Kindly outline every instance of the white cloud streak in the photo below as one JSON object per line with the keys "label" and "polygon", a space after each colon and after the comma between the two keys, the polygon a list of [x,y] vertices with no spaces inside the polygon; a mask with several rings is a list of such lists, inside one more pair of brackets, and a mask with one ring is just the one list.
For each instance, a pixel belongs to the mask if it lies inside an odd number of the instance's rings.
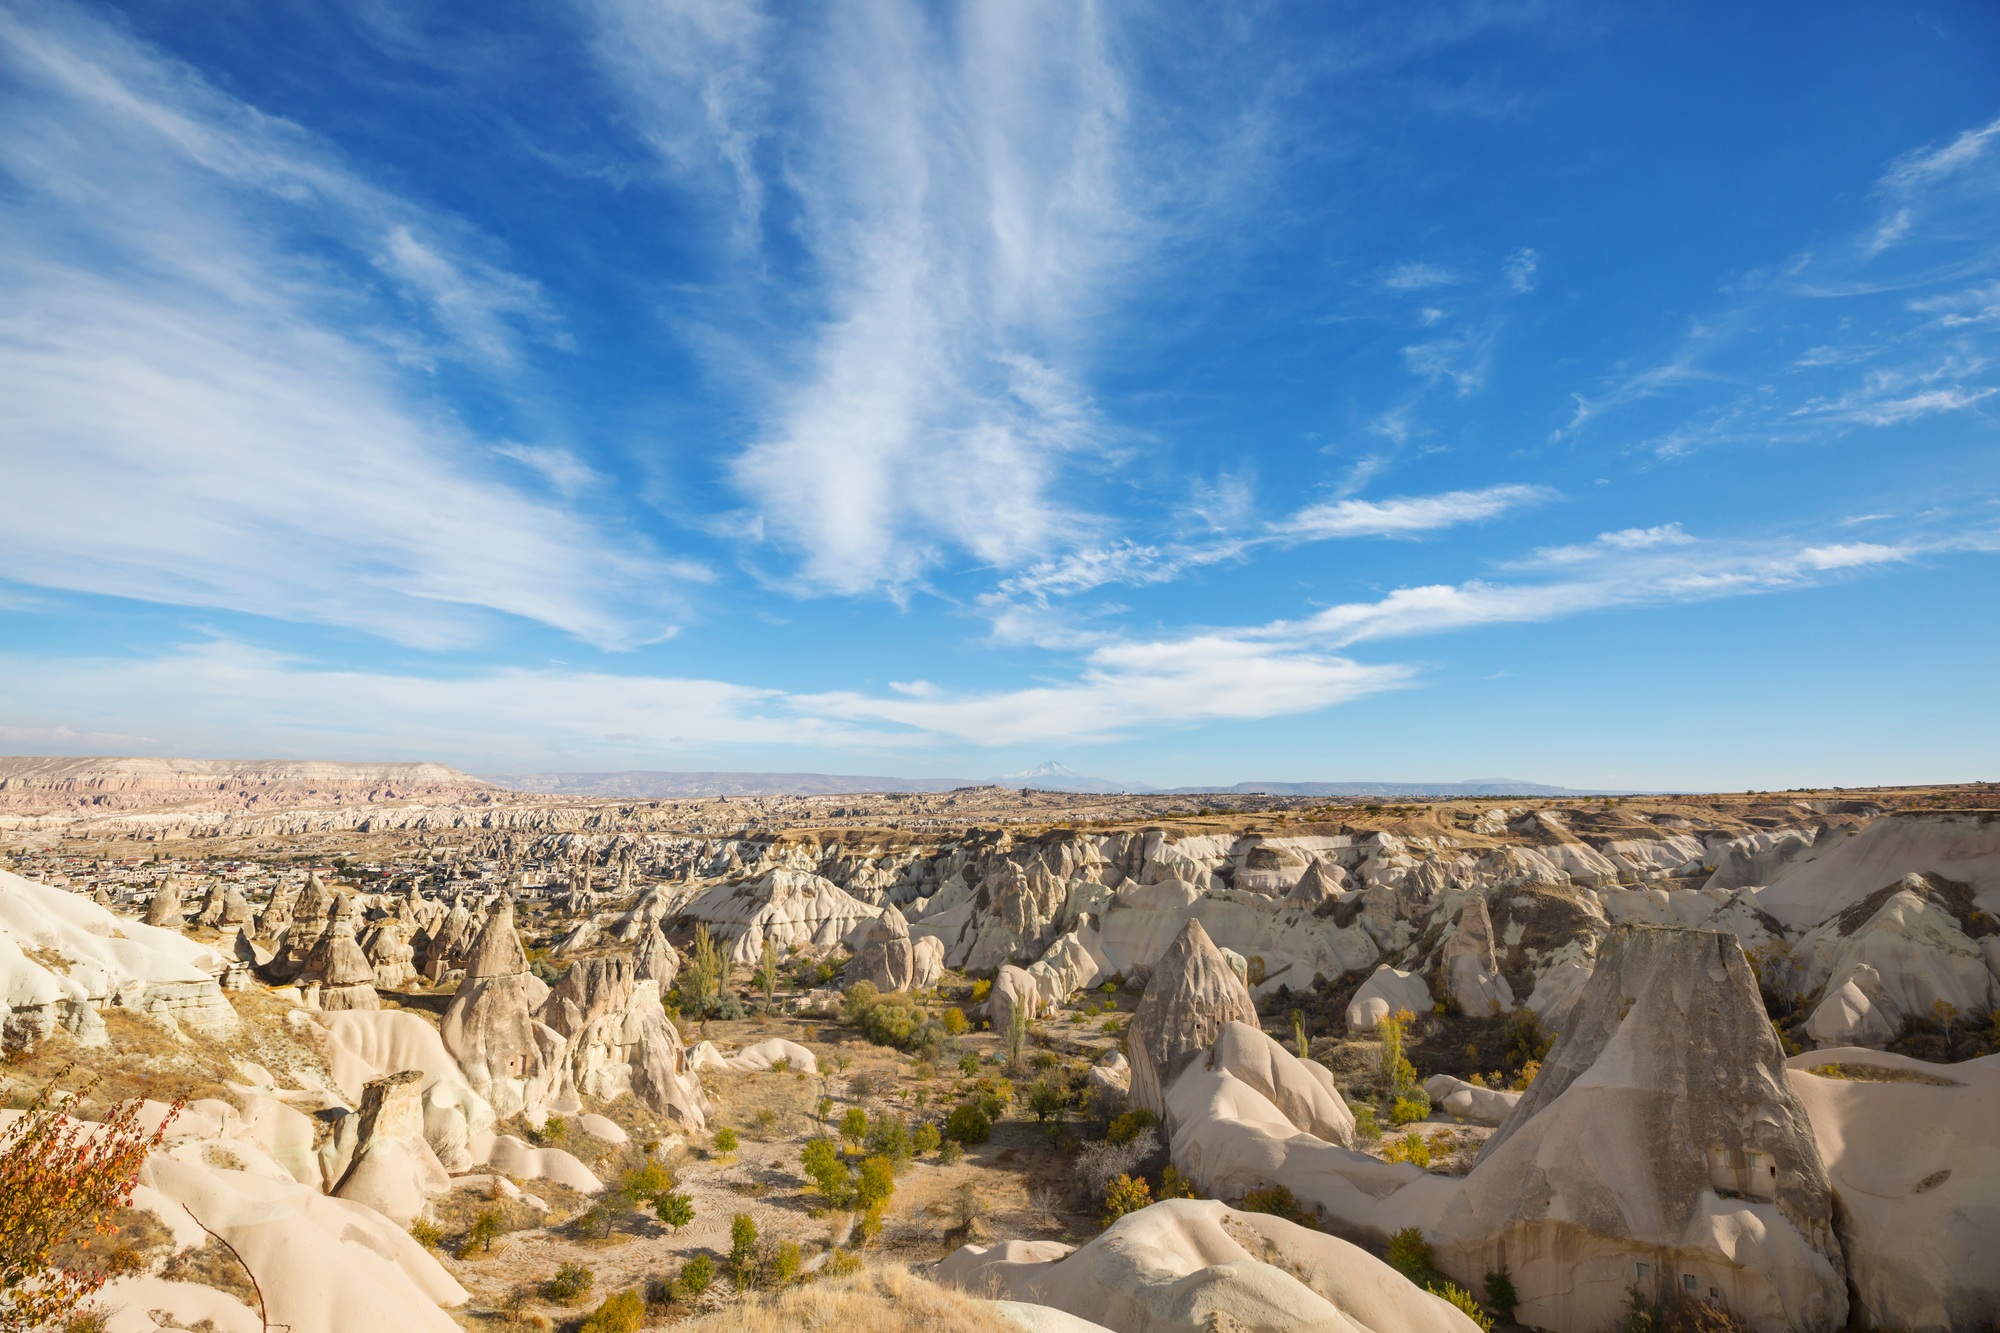
{"label": "white cloud streak", "polygon": [[[484,446],[410,385],[411,372],[444,358],[504,370],[546,320],[538,290],[481,255],[478,237],[368,186],[304,133],[212,90],[189,71],[66,9],[0,15],[0,64],[9,85],[0,167],[12,188],[0,214],[0,399],[7,403],[8,540],[0,549],[0,576],[40,586],[349,626],[425,647],[471,641],[491,611],[534,619],[607,646],[654,636],[661,629],[660,585],[702,573],[610,542],[578,516],[501,483]],[[385,280],[415,305],[385,310],[366,293]]]}
{"label": "white cloud streak", "polygon": [[[745,194],[787,193],[817,277],[820,310],[806,345],[769,358],[771,382],[760,386],[764,428],[734,464],[735,481],[756,506],[759,531],[798,550],[804,586],[851,593],[915,582],[949,550],[1004,568],[1067,544],[1083,525],[1056,485],[1067,460],[1106,435],[1079,371],[1091,312],[1142,246],[1142,224],[1127,197],[1126,94],[1105,9],[1061,3],[994,0],[966,5],[949,21],[908,0],[867,0],[826,10],[823,23],[775,24],[747,5],[648,7],[602,0],[608,66],[650,123],[672,123],[692,96],[710,108],[719,154],[745,178]],[[692,150],[676,143],[667,164],[683,170]],[[759,162],[783,160],[777,179]]]}
{"label": "white cloud streak", "polygon": [[1312,540],[1374,536],[1414,536],[1495,517],[1515,508],[1547,502],[1556,494],[1548,488],[1534,485],[1510,484],[1479,489],[1375,501],[1348,499],[1306,507],[1277,527],[1286,536]]}

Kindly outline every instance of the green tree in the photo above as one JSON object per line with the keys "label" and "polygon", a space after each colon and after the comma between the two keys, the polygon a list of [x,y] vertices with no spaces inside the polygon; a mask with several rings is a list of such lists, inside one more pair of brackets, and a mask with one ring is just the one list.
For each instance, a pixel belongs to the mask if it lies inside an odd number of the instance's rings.
{"label": "green tree", "polygon": [[844,1114],[840,1123],[842,1136],[857,1145],[863,1141],[868,1131],[868,1118],[865,1111],[859,1107],[851,1107]]}
{"label": "green tree", "polygon": [[976,1102],[968,1101],[955,1108],[948,1114],[944,1130],[945,1137],[961,1144],[972,1144],[983,1143],[990,1137],[992,1120],[983,1107]]}
{"label": "green tree", "polygon": [[684,1193],[674,1192],[661,1195],[655,1201],[655,1212],[661,1222],[677,1232],[694,1221],[695,1213],[690,1196]]}
{"label": "green tree", "polygon": [[1064,1089],[1051,1079],[1044,1077],[1031,1086],[1028,1098],[1029,1107],[1039,1122],[1045,1122],[1059,1115],[1067,1104],[1068,1098]]}
{"label": "green tree", "polygon": [[748,1213],[739,1213],[733,1216],[731,1227],[731,1249],[729,1260],[732,1277],[739,1287],[749,1287],[755,1274],[758,1230],[753,1218]]}
{"label": "green tree", "polygon": [[895,1187],[893,1163],[887,1157],[875,1156],[863,1161],[855,1186],[855,1203],[862,1208],[872,1210],[887,1202],[893,1195]]}
{"label": "green tree", "polygon": [[1299,1059],[1303,1060],[1309,1057],[1309,1042],[1305,1032],[1303,1011],[1295,1008],[1291,1016],[1296,1054]]}
{"label": "green tree", "polygon": [[714,1268],[713,1262],[706,1253],[697,1253],[686,1260],[672,1285],[672,1291],[677,1298],[690,1301],[698,1298],[707,1291],[713,1280]]}
{"label": "green tree", "polygon": [[762,992],[767,1009],[773,1005],[780,974],[780,958],[775,943],[767,937],[763,943],[756,974],[757,982]]}
{"label": "green tree", "polygon": [[1022,1052],[1028,1039],[1029,1021],[1026,1006],[1018,1001],[1010,1006],[1007,1024],[1003,1037],[1010,1074],[1018,1073]]}

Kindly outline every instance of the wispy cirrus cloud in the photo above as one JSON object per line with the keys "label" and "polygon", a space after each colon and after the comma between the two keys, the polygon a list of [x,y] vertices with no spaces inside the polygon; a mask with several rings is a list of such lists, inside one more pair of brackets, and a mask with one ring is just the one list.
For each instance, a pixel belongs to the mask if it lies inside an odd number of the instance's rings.
{"label": "wispy cirrus cloud", "polygon": [[1875,216],[1832,244],[1787,259],[1734,285],[1732,302],[1696,322],[1677,347],[1654,363],[1613,377],[1597,391],[1575,393],[1572,418],[1551,437],[1561,441],[1601,426],[1641,403],[1686,404],[1687,419],[1652,434],[1643,446],[1666,458],[1687,458],[1702,448],[1731,443],[1808,442],[1842,430],[1890,428],[1920,419],[1973,414],[2000,390],[1992,368],[2000,363],[1995,275],[2000,261],[2000,120],[1905,154],[1886,166],[1871,191]]}
{"label": "wispy cirrus cloud", "polygon": [[1476,490],[1463,490],[1424,496],[1406,496],[1374,501],[1350,498],[1306,507],[1275,526],[1286,537],[1310,540],[1372,536],[1414,536],[1493,518],[1517,508],[1548,502],[1557,494],[1547,486],[1507,484]]}
{"label": "wispy cirrus cloud", "polygon": [[9,539],[0,549],[0,576],[34,585],[348,626],[426,647],[469,641],[493,612],[541,621],[602,645],[629,643],[660,632],[665,587],[703,572],[608,538],[591,521],[501,480],[484,445],[425,392],[423,370],[444,360],[505,372],[530,342],[557,335],[537,286],[500,266],[496,248],[466,228],[373,187],[305,131],[241,103],[122,33],[62,6],[0,14],[1,98],[11,131],[0,139],[0,170],[11,187],[0,207],[0,289],[10,316],[0,331],[0,399],[7,401]]}
{"label": "wispy cirrus cloud", "polygon": [[608,0],[590,7],[605,25],[605,62],[648,123],[679,127],[664,151],[670,167],[684,171],[698,155],[687,139],[688,106],[704,107],[715,159],[730,164],[745,199],[783,197],[797,220],[780,244],[803,244],[812,290],[805,339],[763,359],[754,392],[760,426],[731,469],[756,516],[744,529],[797,550],[804,587],[851,593],[912,583],[949,550],[1004,569],[1068,545],[1084,524],[1056,481],[1080,450],[1101,454],[1111,435],[1080,374],[1091,314],[1146,246],[1149,228],[1132,186],[1135,155],[1114,10],[1054,3],[982,3],[945,16],[908,0],[874,0],[832,8],[815,23],[777,24],[755,4],[645,6]]}

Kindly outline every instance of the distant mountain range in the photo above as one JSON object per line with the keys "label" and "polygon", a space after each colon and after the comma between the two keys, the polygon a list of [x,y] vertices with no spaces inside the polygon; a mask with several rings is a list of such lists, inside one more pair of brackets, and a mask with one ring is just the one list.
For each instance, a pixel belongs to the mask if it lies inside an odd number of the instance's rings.
{"label": "distant mountain range", "polygon": [[694,772],[637,770],[617,772],[557,772],[485,776],[486,782],[520,791],[567,796],[642,799],[698,798],[720,796],[815,795],[911,792],[936,793],[982,785],[1087,794],[1255,794],[1338,797],[1571,796],[1585,793],[1561,787],[1503,778],[1426,783],[1346,782],[1245,782],[1228,785],[1161,788],[1088,776],[1052,760],[1025,771],[983,779],[910,778],[799,773]]}

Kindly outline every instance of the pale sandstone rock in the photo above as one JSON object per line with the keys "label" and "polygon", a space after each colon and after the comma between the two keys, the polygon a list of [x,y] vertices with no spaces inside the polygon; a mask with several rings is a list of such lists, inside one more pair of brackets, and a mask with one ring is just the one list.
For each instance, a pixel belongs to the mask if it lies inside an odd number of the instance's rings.
{"label": "pale sandstone rock", "polygon": [[1493,927],[1484,897],[1475,894],[1467,897],[1456,926],[1442,948],[1439,966],[1445,989],[1464,1015],[1483,1018],[1512,1010],[1515,1000],[1506,978],[1501,974],[1495,947]]}
{"label": "pale sandstone rock", "polygon": [[357,1119],[357,1145],[348,1167],[332,1193],[366,1205],[405,1228],[424,1212],[430,1195],[448,1190],[451,1180],[424,1137],[425,1118],[421,1089],[423,1072],[407,1069],[366,1083]]}
{"label": "pale sandstone rock", "polygon": [[[1841,1227],[1859,1327],[1941,1330],[1989,1327],[2000,1315],[2000,1162],[1995,1126],[2000,1124],[2000,1056],[1941,1066],[1881,1052],[1849,1048],[1813,1052],[1787,1060],[1788,1082],[1806,1108],[1842,1214]],[[1833,1063],[1875,1065],[1890,1073],[1929,1081],[1867,1082],[1816,1076],[1809,1070]]]}
{"label": "pale sandstone rock", "polygon": [[1298,1129],[1326,1142],[1354,1148],[1355,1118],[1338,1093],[1331,1072],[1317,1062],[1299,1058],[1256,1027],[1238,1020],[1223,1024],[1206,1060],[1207,1069],[1225,1071],[1263,1096]]}
{"label": "pale sandstone rock", "polygon": [[462,1171],[483,1159],[493,1140],[494,1108],[472,1085],[444,1045],[439,1030],[417,1014],[399,1011],[321,1013],[311,1017],[315,1029],[324,1035],[327,1064],[339,1093],[351,1105],[360,1105],[368,1081],[411,1068],[423,1074],[420,1086],[427,1136],[447,1170]]}
{"label": "pale sandstone rock", "polygon": [[751,964],[759,957],[765,940],[772,940],[781,951],[793,945],[825,949],[843,943],[855,929],[879,916],[882,910],[852,898],[829,881],[811,873],[779,869],[749,883],[713,888],[686,904],[681,919],[708,924],[734,964]]}
{"label": "pale sandstone rock", "polygon": [[636,978],[641,981],[654,981],[663,992],[672,988],[681,964],[681,958],[655,922],[648,921],[639,933],[633,953]]}
{"label": "pale sandstone rock", "polygon": [[1374,1031],[1382,1020],[1400,1011],[1414,1015],[1430,1013],[1432,1006],[1430,992],[1422,977],[1411,971],[1402,971],[1383,963],[1358,990],[1347,1007],[1346,1020],[1349,1033],[1355,1036]]}
{"label": "pale sandstone rock", "polygon": [[1905,1017],[1883,986],[1879,974],[1869,964],[1856,962],[1839,984],[1828,986],[1825,996],[1805,1023],[1805,1032],[1819,1046],[1883,1047],[1901,1035]]}
{"label": "pale sandstone rock", "polygon": [[565,1085],[567,1041],[533,1016],[549,989],[528,971],[526,959],[514,928],[511,900],[503,900],[484,926],[467,962],[467,974],[440,1023],[440,1037],[471,1085],[503,1118],[518,1112],[539,1117]]}
{"label": "pale sandstone rock", "polygon": [[1818,838],[1810,852],[1771,877],[1754,881],[1763,886],[1754,894],[1757,905],[1792,931],[1810,929],[1905,875],[1919,873],[1970,886],[1976,906],[2000,915],[2000,819],[1989,812],[1892,813],[1875,819],[1850,836],[1836,831]]}
{"label": "pale sandstone rock", "polygon": [[944,949],[942,941],[931,935],[913,940],[912,953],[912,985],[918,989],[928,989],[937,985],[942,978],[944,967]]}
{"label": "pale sandstone rock", "polygon": [[1187,1064],[1213,1045],[1223,1026],[1233,1021],[1256,1027],[1257,1014],[1244,983],[1227,964],[1198,921],[1190,920],[1166,955],[1157,963],[1128,1031],[1128,1053],[1132,1066],[1130,1099],[1133,1106],[1150,1110],[1168,1122],[1167,1089]]}
{"label": "pale sandstone rock", "polygon": [[1964,1012],[1991,1007],[1997,987],[1978,945],[1965,932],[1960,922],[1976,909],[1968,888],[1912,873],[1877,890],[1808,932],[1792,949],[1784,975],[1788,985],[1798,994],[1813,995],[1863,964],[1874,970],[1882,990],[1902,1015],[1930,1015],[1939,1001]]}
{"label": "pale sandstone rock", "polygon": [[1054,1243],[1010,1241],[994,1246],[964,1246],[940,1263],[936,1277],[940,1283],[1051,1306],[1121,1333],[1207,1333],[1218,1328],[1250,1333],[1293,1333],[1311,1329],[1333,1333],[1468,1333],[1478,1326],[1438,1297],[1423,1291],[1360,1247],[1268,1215],[1236,1212],[1215,1201],[1169,1200],[1124,1216],[1102,1235],[1073,1251]]}
{"label": "pale sandstone rock", "polygon": [[1692,1275],[1696,1295],[1714,1298],[1759,1329],[1838,1327],[1847,1317],[1842,1256],[1833,1232],[1831,1192],[1803,1108],[1784,1082],[1783,1057],[1748,965],[1731,935],[1640,926],[1614,929],[1567,1030],[1511,1115],[1489,1141],[1432,1235],[1441,1269],[1464,1285],[1505,1264],[1520,1297],[1523,1322],[1559,1330],[1595,1329],[1617,1319],[1630,1289],[1660,1300]]}
{"label": "pale sandstone rock", "polygon": [[610,1102],[629,1092],[645,1105],[693,1132],[705,1128],[706,1098],[689,1065],[678,1034],[661,1006],[657,981],[636,981],[630,957],[615,956],[583,959],[572,964],[538,1010],[538,1020],[566,1041],[568,1083],[579,1094]]}
{"label": "pale sandstone rock", "polygon": [[183,908],[178,881],[169,874],[161,888],[151,897],[144,919],[147,925],[158,928],[181,929]]}
{"label": "pale sandstone rock", "polygon": [[915,982],[915,953],[907,922],[896,908],[888,907],[871,923],[865,926],[858,946],[843,975],[843,980],[848,986],[864,980],[873,984],[882,994],[908,990]]}
{"label": "pale sandstone rock", "polygon": [[1020,1012],[1031,1025],[1046,1005],[1036,978],[1024,969],[1010,965],[1000,967],[986,1003],[989,1025],[994,1032],[1004,1033],[1008,1031],[1016,1013]]}
{"label": "pale sandstone rock", "polygon": [[1513,1112],[1523,1093],[1480,1087],[1448,1075],[1438,1074],[1426,1080],[1424,1086],[1426,1094],[1435,1105],[1461,1122],[1497,1127]]}

